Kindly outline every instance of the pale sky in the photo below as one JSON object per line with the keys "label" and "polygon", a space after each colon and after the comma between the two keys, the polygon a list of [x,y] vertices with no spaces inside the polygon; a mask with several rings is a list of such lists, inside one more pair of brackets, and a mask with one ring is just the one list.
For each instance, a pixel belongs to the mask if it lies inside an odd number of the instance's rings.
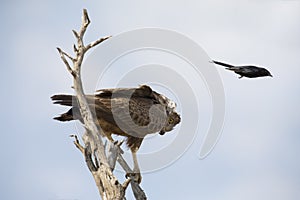
{"label": "pale sky", "polygon": [[[202,81],[192,86],[204,92],[199,103],[199,130],[192,143],[180,158],[161,169],[143,175],[142,186],[149,199],[159,199],[252,200],[281,199],[296,200],[300,199],[300,122],[300,86],[298,76],[300,72],[300,0],[274,0],[180,1],[147,1],[129,0],[120,2],[110,1],[75,0],[67,3],[60,1],[2,1],[0,16],[2,20],[1,29],[1,65],[2,77],[0,81],[2,96],[1,100],[2,108],[1,122],[2,128],[1,150],[0,157],[2,162],[1,166],[0,199],[9,200],[94,200],[99,199],[98,191],[80,153],[73,145],[72,140],[67,136],[78,131],[73,123],[59,123],[51,119],[67,109],[52,105],[49,97],[57,93],[71,93],[72,80],[56,51],[57,46],[71,52],[74,41],[71,30],[80,28],[82,8],[87,8],[92,22],[86,34],[86,41],[91,41],[107,35],[116,35],[139,28],[153,27],[175,31],[188,37],[202,47],[210,58],[234,64],[254,64],[266,67],[273,74],[274,78],[244,79],[239,80],[237,75],[218,66],[214,66],[218,71],[223,84],[225,95],[225,119],[222,134],[215,148],[204,160],[199,159],[200,148],[211,118],[211,108],[209,96]],[[119,73],[118,66],[122,64],[127,71],[133,66],[151,63],[151,58],[160,59],[158,64],[172,65],[185,66],[177,57],[152,52],[143,54],[130,55],[114,64],[115,70],[112,74]],[[189,107],[179,106],[180,113],[184,113],[186,119],[176,131],[165,136],[152,138],[144,142],[140,152],[154,151],[156,147],[166,146],[181,131],[193,121],[193,114],[185,109],[198,107],[192,102]],[[192,97],[176,93],[172,98],[179,99],[179,103]],[[109,78],[104,80],[100,87],[110,85]],[[128,199],[132,199],[132,195],[128,193]],[[166,79],[171,78],[166,74]]]}

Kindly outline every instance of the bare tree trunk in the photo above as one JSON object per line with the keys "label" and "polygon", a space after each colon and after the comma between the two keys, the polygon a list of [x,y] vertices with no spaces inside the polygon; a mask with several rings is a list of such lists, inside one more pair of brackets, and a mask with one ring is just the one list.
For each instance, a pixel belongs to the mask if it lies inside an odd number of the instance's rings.
{"label": "bare tree trunk", "polygon": [[[81,76],[81,67],[85,54],[88,50],[106,40],[111,36],[102,38],[101,38],[85,46],[83,42],[83,37],[90,22],[86,8],[83,12],[81,28],[78,32],[73,30],[74,35],[77,40],[77,45],[74,44],[74,50],[75,56],[73,57],[59,48],[57,48],[63,62],[74,79],[74,89],[77,97],[81,115],[83,119],[84,125],[86,132],[83,137],[84,146],[81,145],[76,135],[72,135],[75,139],[74,144],[82,153],[84,155],[85,161],[94,179],[99,191],[102,200],[121,200],[125,199],[125,192],[130,182],[131,184],[132,190],[136,199],[141,200],[147,199],[145,194],[137,182],[134,181],[132,177],[127,178],[124,183],[120,183],[113,173],[116,162],[120,162],[119,163],[127,174],[133,174],[131,169],[122,156],[123,152],[120,147],[121,143],[114,144],[110,143],[106,146],[108,150],[107,156],[100,131],[94,122],[93,116],[86,100],[82,85]],[[71,67],[69,61],[73,62]]]}

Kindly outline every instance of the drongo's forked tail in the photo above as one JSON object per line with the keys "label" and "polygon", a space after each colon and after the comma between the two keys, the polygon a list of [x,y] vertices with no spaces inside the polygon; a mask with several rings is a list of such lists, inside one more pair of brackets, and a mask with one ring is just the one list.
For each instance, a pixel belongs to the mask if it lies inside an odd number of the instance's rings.
{"label": "drongo's forked tail", "polygon": [[226,67],[229,68],[235,67],[232,65],[221,62],[212,60],[213,63]]}

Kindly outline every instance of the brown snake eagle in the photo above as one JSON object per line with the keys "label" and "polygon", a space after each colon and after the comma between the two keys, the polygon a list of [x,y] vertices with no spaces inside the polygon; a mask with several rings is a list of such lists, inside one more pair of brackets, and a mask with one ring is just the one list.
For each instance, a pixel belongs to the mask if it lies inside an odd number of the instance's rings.
{"label": "brown snake eagle", "polygon": [[[108,139],[113,142],[112,134],[124,136],[127,138],[126,143],[132,153],[134,167],[133,171],[137,174],[136,179],[139,183],[141,181],[141,177],[136,154],[145,136],[149,134],[158,133],[162,135],[166,132],[171,131],[181,120],[180,115],[175,110],[176,104],[165,96],[154,91],[148,85],[143,85],[137,88],[127,88],[105,89],[98,90],[94,95],[86,95],[86,98],[93,116],[96,120],[96,124],[99,128],[100,132]],[[67,112],[62,114],[54,119],[61,121],[65,121],[78,120],[83,122],[79,109],[77,99],[75,96],[61,94],[63,95],[55,95],[51,97],[55,104],[58,104],[71,107]]]}

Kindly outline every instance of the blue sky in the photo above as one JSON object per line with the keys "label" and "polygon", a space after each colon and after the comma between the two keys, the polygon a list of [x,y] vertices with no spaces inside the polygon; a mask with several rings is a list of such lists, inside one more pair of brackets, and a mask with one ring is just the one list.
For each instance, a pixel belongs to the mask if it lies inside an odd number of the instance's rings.
{"label": "blue sky", "polygon": [[[172,30],[185,35],[200,45],[211,58],[235,64],[255,64],[264,66],[272,72],[274,78],[248,79],[239,80],[235,74],[216,66],[222,79],[226,98],[226,114],[222,134],[217,145],[210,155],[201,161],[197,156],[205,133],[199,133],[187,151],[177,160],[165,168],[144,175],[142,185],[150,199],[207,199],[211,200],[268,199],[279,200],[283,199],[296,200],[300,198],[300,161],[298,153],[300,152],[300,127],[299,123],[300,115],[300,86],[299,82],[300,64],[300,0],[272,0],[258,1],[254,0],[200,1],[121,1],[102,1],[78,0],[66,3],[59,1],[2,1],[1,10],[1,70],[2,112],[1,119],[2,133],[0,158],[2,162],[1,166],[0,199],[19,199],[46,200],[99,199],[94,182],[79,152],[73,145],[68,135],[77,132],[76,127],[71,123],[64,124],[53,121],[52,117],[66,109],[51,104],[50,97],[56,93],[71,93],[72,80],[56,52],[57,45],[70,52],[74,41],[71,30],[79,28],[82,9],[87,7],[92,22],[86,35],[86,41],[91,41],[105,35],[115,35],[138,28],[155,27]],[[208,95],[203,93],[203,102],[199,102],[201,111],[199,130],[206,130],[211,116]],[[131,61],[140,59],[132,56],[119,64],[129,65]],[[157,140],[167,142],[175,136],[170,134]],[[141,150],[145,151],[153,145],[146,140]],[[170,63],[178,62],[175,57]],[[204,87],[202,82],[198,88]]]}

